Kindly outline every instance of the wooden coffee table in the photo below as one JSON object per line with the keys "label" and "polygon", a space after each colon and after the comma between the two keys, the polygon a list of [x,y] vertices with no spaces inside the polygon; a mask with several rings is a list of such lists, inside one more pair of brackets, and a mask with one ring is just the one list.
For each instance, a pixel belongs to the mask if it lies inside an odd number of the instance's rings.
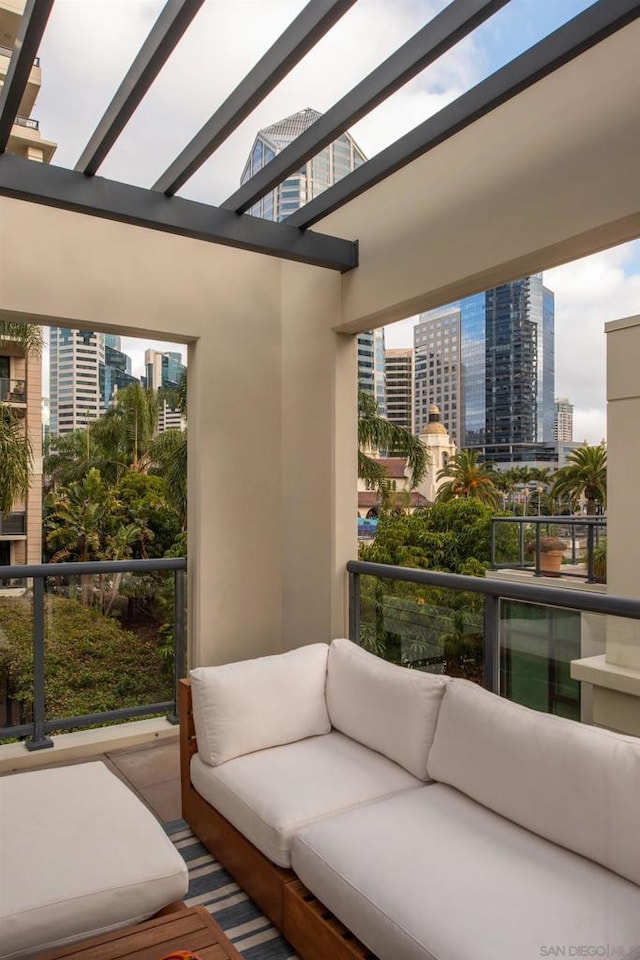
{"label": "wooden coffee table", "polygon": [[159,960],[175,950],[192,950],[203,960],[242,960],[241,956],[208,912],[201,906],[179,910],[158,918],[147,921],[135,926],[121,929],[102,936],[75,943],[39,957],[38,960],[127,960],[131,958],[138,960]]}

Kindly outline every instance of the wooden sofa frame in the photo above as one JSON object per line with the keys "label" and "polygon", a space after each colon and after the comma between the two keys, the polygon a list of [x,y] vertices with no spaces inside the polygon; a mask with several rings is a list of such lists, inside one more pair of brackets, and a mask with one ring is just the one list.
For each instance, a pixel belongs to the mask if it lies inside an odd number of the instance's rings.
{"label": "wooden sofa frame", "polygon": [[183,817],[193,832],[279,930],[303,960],[376,960],[373,954],[303,886],[293,871],[279,867],[270,861],[195,790],[190,779],[190,760],[197,751],[197,744],[192,709],[191,685],[189,680],[181,680],[179,695],[181,785]]}

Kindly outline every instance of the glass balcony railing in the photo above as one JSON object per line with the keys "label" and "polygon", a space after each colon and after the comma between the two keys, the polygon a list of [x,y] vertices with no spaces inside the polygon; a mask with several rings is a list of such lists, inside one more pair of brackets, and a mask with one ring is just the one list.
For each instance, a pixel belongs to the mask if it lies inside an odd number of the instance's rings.
{"label": "glass balcony railing", "polygon": [[[185,670],[186,596],[186,562],[185,558],[0,566],[0,741],[22,740],[30,751],[54,746],[49,734],[161,715],[177,724],[177,685]],[[13,590],[18,579],[24,589]]]}
{"label": "glass balcony railing", "polygon": [[475,577],[351,560],[347,565],[349,576],[349,638],[381,657],[411,669],[468,679],[518,703],[546,712],[578,720],[584,719],[580,683],[571,677],[571,661],[604,653],[605,636],[609,630],[636,638],[640,630],[640,601],[608,596],[598,592],[561,588],[554,584],[511,582],[489,576]]}
{"label": "glass balcony railing", "polygon": [[0,378],[0,403],[22,403],[26,404],[27,396],[26,389],[27,383],[25,379],[5,378]]}
{"label": "glass balcony railing", "polygon": [[606,581],[606,542],[607,522],[604,516],[587,517],[561,516],[545,517],[526,516],[522,517],[494,517],[491,522],[491,569],[515,569],[530,570],[537,576],[573,577],[591,583],[601,583]]}

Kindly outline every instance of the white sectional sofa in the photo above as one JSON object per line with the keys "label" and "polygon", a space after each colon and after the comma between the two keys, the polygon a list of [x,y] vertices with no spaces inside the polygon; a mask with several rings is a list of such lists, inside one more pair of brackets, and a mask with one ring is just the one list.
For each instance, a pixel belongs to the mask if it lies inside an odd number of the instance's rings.
{"label": "white sectional sofa", "polygon": [[384,662],[344,639],[311,646],[279,656],[194,671],[183,692],[182,758],[184,815],[196,832],[282,930],[303,960],[367,956],[367,949],[382,960],[538,960],[541,956],[640,958],[640,740],[531,711],[468,683],[405,669]]}

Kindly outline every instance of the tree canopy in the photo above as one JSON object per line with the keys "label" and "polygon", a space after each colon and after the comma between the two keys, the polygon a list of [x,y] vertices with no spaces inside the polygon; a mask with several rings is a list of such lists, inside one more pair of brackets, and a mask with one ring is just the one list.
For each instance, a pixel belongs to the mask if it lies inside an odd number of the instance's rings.
{"label": "tree canopy", "polygon": [[494,508],[498,507],[501,503],[501,496],[496,484],[497,475],[492,466],[481,462],[477,450],[463,450],[450,458],[446,466],[439,470],[437,480],[446,479],[437,492],[437,501],[445,502],[455,499],[476,499]]}
{"label": "tree canopy", "polygon": [[[8,514],[17,500],[26,497],[28,491],[32,467],[32,449],[23,422],[10,407],[0,402],[0,515]],[[42,329],[37,325],[6,321],[0,321],[0,348],[7,346],[18,346],[27,355],[31,352],[40,353],[43,345]]]}
{"label": "tree canopy", "polygon": [[429,455],[423,443],[410,431],[380,416],[378,405],[373,395],[361,390],[358,396],[358,475],[365,483],[368,489],[377,490],[384,500],[388,496],[390,489],[390,481],[383,467],[370,455],[370,451],[385,451],[390,455],[405,458],[410,471],[409,483],[412,490],[424,479],[429,463]]}
{"label": "tree canopy", "polygon": [[594,446],[585,445],[571,452],[566,466],[558,470],[554,476],[551,491],[553,496],[560,497],[567,496],[576,504],[583,495],[587,503],[587,515],[595,515],[597,501],[606,508],[607,490],[607,452],[604,444]]}

